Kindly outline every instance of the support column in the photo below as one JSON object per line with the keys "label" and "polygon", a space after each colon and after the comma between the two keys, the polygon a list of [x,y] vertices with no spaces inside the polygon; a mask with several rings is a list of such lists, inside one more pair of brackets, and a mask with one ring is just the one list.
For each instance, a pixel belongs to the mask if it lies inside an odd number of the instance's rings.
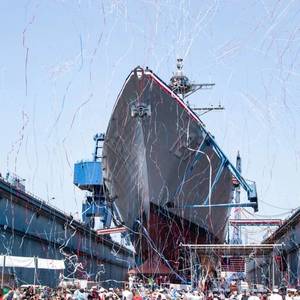
{"label": "support column", "polygon": [[34,266],[35,264],[34,273],[34,281],[33,283],[34,285],[33,290],[35,294],[36,277],[37,277],[38,260],[37,257],[34,257]]}
{"label": "support column", "polygon": [[274,249],[273,247],[272,258],[272,289],[274,289],[275,283],[275,256]]}
{"label": "support column", "polygon": [[5,265],[6,257],[4,254],[3,259],[2,273],[1,276],[1,288],[3,288],[4,284],[4,275]]}
{"label": "support column", "polygon": [[190,274],[191,286],[192,290],[194,285],[193,283],[194,279],[193,268],[193,263],[192,250],[190,246]]}

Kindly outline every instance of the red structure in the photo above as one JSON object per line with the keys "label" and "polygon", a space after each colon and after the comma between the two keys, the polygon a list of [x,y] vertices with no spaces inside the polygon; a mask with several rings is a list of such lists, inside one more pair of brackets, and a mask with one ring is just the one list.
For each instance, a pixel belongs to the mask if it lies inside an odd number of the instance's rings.
{"label": "red structure", "polygon": [[230,225],[235,226],[281,226],[284,222],[283,220],[279,219],[233,219],[229,220]]}
{"label": "red structure", "polygon": [[222,271],[231,272],[245,272],[245,258],[236,256],[237,257],[222,257],[221,264]]}
{"label": "red structure", "polygon": [[105,235],[115,233],[121,233],[126,231],[127,229],[128,228],[121,226],[123,227],[119,227],[109,228],[99,229],[95,232],[97,232],[97,235]]}
{"label": "red structure", "polygon": [[150,275],[152,276],[157,275],[168,275],[172,272],[171,271],[161,260],[158,256],[154,256],[154,257],[148,259],[140,266],[130,270],[128,273],[128,274],[139,275],[137,274]]}

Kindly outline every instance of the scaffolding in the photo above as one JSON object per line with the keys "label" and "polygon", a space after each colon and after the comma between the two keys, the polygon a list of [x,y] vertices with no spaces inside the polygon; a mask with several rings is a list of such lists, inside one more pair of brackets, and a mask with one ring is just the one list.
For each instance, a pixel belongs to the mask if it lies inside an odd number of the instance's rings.
{"label": "scaffolding", "polygon": [[196,253],[198,257],[210,257],[214,256],[219,258],[222,257],[228,257],[228,256],[237,258],[242,257],[247,258],[251,258],[259,256],[267,256],[271,257],[271,262],[270,266],[271,270],[270,274],[272,274],[271,282],[273,289],[275,284],[275,262],[276,258],[275,253],[282,250],[285,244],[180,244],[181,247],[189,249],[190,253],[190,262],[191,282],[193,286],[193,274],[195,269],[193,256],[194,258]]}

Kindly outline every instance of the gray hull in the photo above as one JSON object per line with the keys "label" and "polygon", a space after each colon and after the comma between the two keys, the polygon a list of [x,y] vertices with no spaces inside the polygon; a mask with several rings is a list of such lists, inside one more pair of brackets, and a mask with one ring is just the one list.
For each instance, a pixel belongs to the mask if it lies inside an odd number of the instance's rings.
{"label": "gray hull", "polygon": [[128,77],[120,93],[116,103],[109,123],[103,148],[103,161],[105,182],[111,197],[115,199],[125,224],[133,229],[137,220],[149,220],[153,203],[157,207],[162,207],[165,214],[175,216],[209,232],[221,243],[224,239],[224,235],[230,210],[226,208],[183,208],[188,205],[203,204],[230,203],[232,198],[232,175],[211,141],[211,137],[207,132],[203,124],[178,96],[173,93],[165,83],[149,70],[143,70],[137,67]]}

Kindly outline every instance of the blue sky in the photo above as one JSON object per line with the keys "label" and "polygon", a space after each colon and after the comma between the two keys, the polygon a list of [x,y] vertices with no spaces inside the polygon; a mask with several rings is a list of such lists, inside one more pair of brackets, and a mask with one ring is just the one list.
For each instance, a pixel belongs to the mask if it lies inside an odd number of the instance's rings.
{"label": "blue sky", "polygon": [[68,212],[80,211],[84,195],[72,186],[73,164],[78,160],[90,158],[93,150],[93,134],[105,131],[116,97],[127,75],[137,65],[148,66],[167,82],[175,68],[176,57],[184,57],[185,69],[191,80],[198,82],[216,82],[214,90],[198,92],[190,98],[190,103],[196,107],[220,103],[227,109],[222,112],[213,112],[201,117],[226,154],[234,161],[237,151],[241,152],[244,176],[256,181],[260,200],[258,216],[279,216],[298,206],[300,202],[299,178],[300,158],[299,124],[300,102],[299,68],[300,56],[300,5],[299,1],[127,1],[0,1],[0,34],[1,38],[0,57],[0,124],[1,128],[0,153],[0,171],[3,175],[9,170],[25,178],[27,189],[45,199],[54,198],[50,202]]}

